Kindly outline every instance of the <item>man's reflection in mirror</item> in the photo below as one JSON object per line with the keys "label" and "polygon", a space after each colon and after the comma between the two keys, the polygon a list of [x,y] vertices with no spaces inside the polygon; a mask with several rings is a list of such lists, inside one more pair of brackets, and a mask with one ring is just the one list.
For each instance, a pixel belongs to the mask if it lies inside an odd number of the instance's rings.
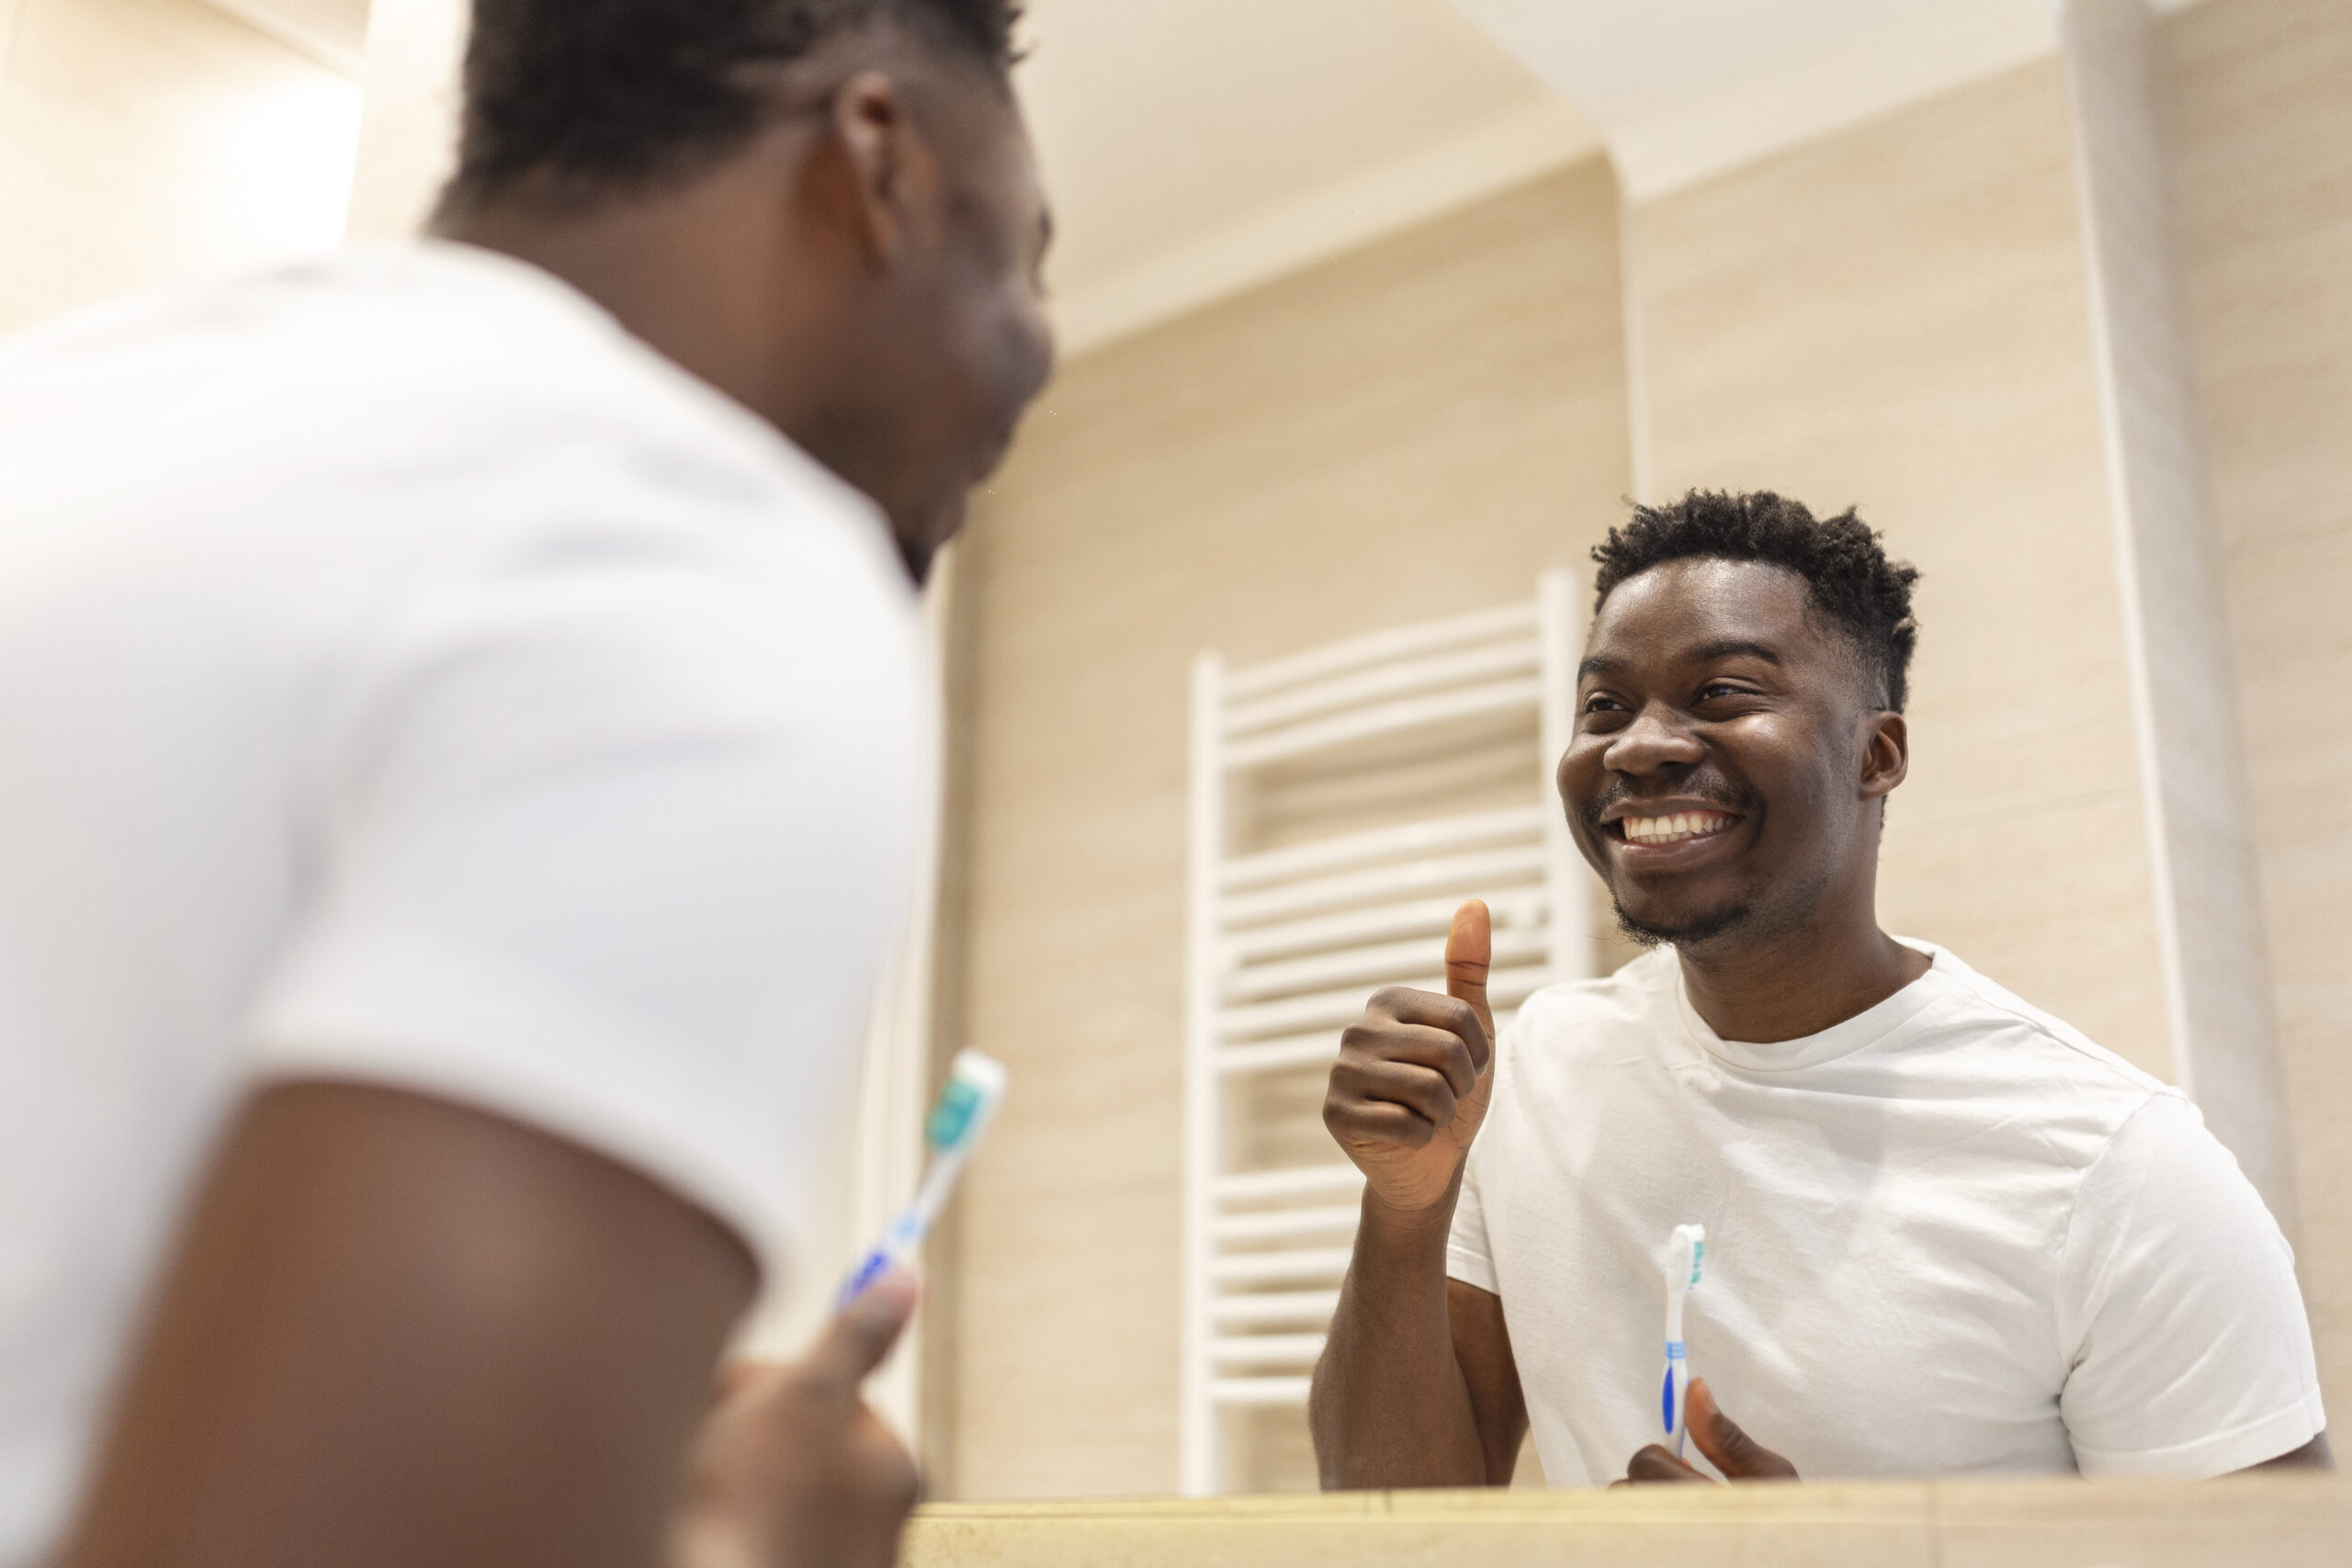
{"label": "man's reflection in mirror", "polygon": [[[1780,495],[1692,492],[1669,505],[1640,508],[1597,549],[1597,602],[1557,786],[1574,836],[1645,955],[1609,976],[1539,991],[1498,1041],[1486,1000],[1487,912],[1466,905],[1447,944],[1448,995],[1385,988],[1345,1033],[1326,1100],[1326,1123],[1368,1179],[1351,1267],[1312,1392],[1312,1430],[1326,1487],[1504,1484],[1530,1430],[1549,1483],[2054,1473],[2202,1478],[2258,1466],[2329,1464],[2315,1359],[2288,1244],[2258,1194],[2186,1097],[1933,944],[1881,929],[1874,888],[1886,805],[1908,769],[1905,679],[1917,636],[1912,570],[1851,513],[1823,519]],[[1706,1226],[1705,1281],[1688,1297],[1689,1452],[1661,1440],[1662,1268],[1677,1224]]]}

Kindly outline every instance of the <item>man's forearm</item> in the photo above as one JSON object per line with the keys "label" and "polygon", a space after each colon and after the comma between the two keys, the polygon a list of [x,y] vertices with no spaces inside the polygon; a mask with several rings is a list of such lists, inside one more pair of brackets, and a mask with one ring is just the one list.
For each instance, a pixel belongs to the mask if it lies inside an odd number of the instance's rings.
{"label": "man's forearm", "polygon": [[1489,1481],[1470,1393],[1454,1352],[1449,1314],[1445,1252],[1457,1182],[1442,1204],[1415,1214],[1397,1214],[1366,1193],[1350,1270],[1312,1385],[1310,1420],[1322,1485],[1327,1489],[1481,1485]]}

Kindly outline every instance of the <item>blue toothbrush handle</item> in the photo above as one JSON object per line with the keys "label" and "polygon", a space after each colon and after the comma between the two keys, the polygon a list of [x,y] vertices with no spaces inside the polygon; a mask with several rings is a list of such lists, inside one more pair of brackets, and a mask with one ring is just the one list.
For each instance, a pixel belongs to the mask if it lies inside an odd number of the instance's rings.
{"label": "blue toothbrush handle", "polygon": [[1666,1346],[1667,1361],[1661,1389],[1661,1414],[1662,1427],[1678,1459],[1683,1455],[1685,1442],[1685,1419],[1688,1381],[1688,1370],[1684,1345],[1679,1341],[1669,1341]]}
{"label": "blue toothbrush handle", "polygon": [[836,1308],[844,1307],[854,1301],[888,1268],[891,1262],[891,1256],[888,1247],[876,1247],[868,1252],[844,1281],[837,1299]]}

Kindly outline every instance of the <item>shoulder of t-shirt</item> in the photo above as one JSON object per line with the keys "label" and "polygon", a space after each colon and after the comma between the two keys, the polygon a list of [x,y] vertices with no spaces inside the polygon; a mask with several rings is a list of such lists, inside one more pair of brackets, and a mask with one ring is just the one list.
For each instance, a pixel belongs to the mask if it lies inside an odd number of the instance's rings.
{"label": "shoulder of t-shirt", "polygon": [[[335,715],[364,713],[377,692],[404,690],[411,671],[450,667],[450,648],[517,647],[520,633],[548,657],[615,671],[614,652],[644,681],[664,671],[700,670],[698,703],[856,708],[866,689],[840,671],[873,668],[876,679],[910,678],[917,605],[878,508],[755,416],[639,342],[581,295],[521,264],[451,246],[366,250],[246,280],[256,302],[202,300],[198,310],[254,312],[266,355],[320,382],[354,416],[381,421],[382,437],[356,440],[357,461],[379,466],[381,483],[354,484],[348,473],[296,464],[284,476],[288,492],[340,514],[345,534],[390,563],[337,627]],[[826,682],[763,679],[778,665],[802,670],[814,659],[836,676]],[[337,354],[380,363],[379,375],[346,377],[320,362]]]}
{"label": "shoulder of t-shirt", "polygon": [[1514,1021],[1503,1031],[1502,1046],[1507,1055],[1518,1049],[1555,1045],[1566,1040],[1595,1037],[1591,1026],[1598,1023],[1629,1024],[1654,1016],[1661,1007],[1671,1009],[1677,960],[1671,950],[1662,948],[1634,958],[1609,975],[1557,983],[1532,992],[1521,1004]]}
{"label": "shoulder of t-shirt", "polygon": [[[244,363],[231,377],[236,396],[287,405],[276,412],[289,422],[323,404],[333,409],[332,455],[379,464],[399,485],[424,489],[435,481],[480,496],[504,479],[509,495],[543,494],[554,512],[602,511],[607,520],[629,514],[632,496],[684,502],[633,509],[650,527],[674,518],[706,522],[736,512],[773,523],[784,513],[866,536],[886,549],[887,527],[874,504],[750,412],[634,337],[597,304],[553,276],[510,257],[445,242],[365,247],[149,301],[91,322],[87,337],[153,340],[155,353],[234,352]],[[290,483],[311,477],[294,457]],[[603,507],[569,505],[585,495]]]}

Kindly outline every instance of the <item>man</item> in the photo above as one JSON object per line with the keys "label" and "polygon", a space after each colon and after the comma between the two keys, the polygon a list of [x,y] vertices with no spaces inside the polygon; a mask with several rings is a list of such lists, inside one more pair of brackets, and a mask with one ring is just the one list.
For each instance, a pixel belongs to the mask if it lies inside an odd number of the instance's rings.
{"label": "man", "polygon": [[1485,907],[1465,905],[1447,943],[1448,996],[1385,989],[1344,1036],[1326,1101],[1326,1123],[1367,1179],[1352,1265],[1314,1386],[1311,1421],[1327,1487],[1504,1484],[1529,1427],[1552,1484],[1703,1478],[1660,1444],[1666,1248],[1678,1224],[1707,1227],[1702,1282],[1688,1298],[1689,1429],[1698,1452],[1727,1478],[2053,1472],[2206,1476],[2276,1461],[2325,1464],[2324,1416],[2290,1252],[2266,1208],[2186,1100],[1928,944],[1891,938],[1876,925],[1873,880],[1886,798],[1905,779],[1912,581],[1851,513],[1825,521],[1772,494],[1693,494],[1635,514],[1598,549],[1598,601],[1557,782],[1571,829],[1645,955],[1608,977],[1539,991],[1490,1053]]}
{"label": "man", "polygon": [[1013,7],[1003,0],[480,0],[467,61],[463,152],[433,239],[87,315],[0,348],[0,1562],[11,1564],[876,1564],[890,1561],[915,1477],[856,1394],[910,1309],[908,1280],[877,1284],[796,1369],[752,1380],[704,1426],[717,1359],[764,1269],[789,1269],[818,1120],[835,1100],[897,908],[924,717],[913,584],[1051,367],[1036,280],[1047,224],[1007,75]]}

